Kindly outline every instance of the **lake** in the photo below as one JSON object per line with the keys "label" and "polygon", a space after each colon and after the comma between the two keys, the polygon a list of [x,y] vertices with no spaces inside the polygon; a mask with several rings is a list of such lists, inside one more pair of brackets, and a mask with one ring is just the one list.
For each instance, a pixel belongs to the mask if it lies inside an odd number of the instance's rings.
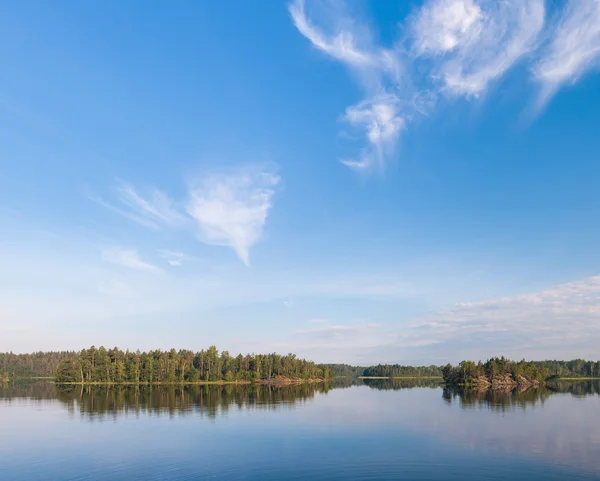
{"label": "lake", "polygon": [[600,386],[598,382],[562,382],[547,388],[518,393],[480,392],[442,388],[437,382],[373,381],[339,381],[330,387],[311,385],[280,387],[255,386],[131,387],[78,386],[70,389],[58,388],[50,383],[0,384],[0,478],[4,480],[186,480],[199,479],[297,480],[394,479],[419,480],[587,480],[600,479]]}

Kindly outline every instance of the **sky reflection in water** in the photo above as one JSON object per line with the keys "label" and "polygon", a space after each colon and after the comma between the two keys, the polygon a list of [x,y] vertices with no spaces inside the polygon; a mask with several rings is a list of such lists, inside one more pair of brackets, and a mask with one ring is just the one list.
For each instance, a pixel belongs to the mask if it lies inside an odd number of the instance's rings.
{"label": "sky reflection in water", "polygon": [[337,383],[335,387],[295,386],[274,389],[262,386],[151,387],[78,387],[68,390],[55,388],[53,384],[7,385],[0,388],[0,460],[0,480],[41,479],[70,480],[97,479],[196,479],[206,477],[221,479],[457,479],[596,479],[600,474],[600,386],[597,382],[567,383],[546,389],[515,393],[468,392],[441,388],[437,382],[357,382]]}

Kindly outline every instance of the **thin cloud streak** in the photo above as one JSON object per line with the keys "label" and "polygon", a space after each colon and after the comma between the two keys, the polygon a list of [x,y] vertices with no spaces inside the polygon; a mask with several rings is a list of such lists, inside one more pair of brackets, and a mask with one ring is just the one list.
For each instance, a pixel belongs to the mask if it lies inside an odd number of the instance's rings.
{"label": "thin cloud streak", "polygon": [[88,195],[88,199],[126,218],[147,228],[154,229],[158,229],[159,227],[156,223],[150,220],[118,207],[117,207],[98,196],[94,195]]}
{"label": "thin cloud streak", "polygon": [[168,196],[159,190],[154,188],[149,190],[148,195],[144,196],[137,191],[131,184],[120,181],[115,189],[119,201],[132,211],[136,213],[139,217],[146,218],[156,223],[173,226],[180,225],[185,222],[184,216],[179,212],[174,203]]}
{"label": "thin cloud streak", "polygon": [[357,48],[354,36],[351,32],[345,31],[341,31],[335,35],[329,36],[312,24],[305,14],[305,0],[298,0],[289,6],[289,11],[292,17],[294,24],[301,34],[310,40],[314,46],[333,57],[349,64],[353,66],[362,68],[374,66],[377,62],[369,53],[361,51]]}
{"label": "thin cloud streak", "polygon": [[173,267],[178,267],[182,266],[184,262],[198,260],[194,257],[190,256],[178,251],[174,251],[167,249],[158,249],[157,251],[161,258],[162,258]]}
{"label": "thin cloud streak", "polygon": [[573,84],[588,71],[598,67],[600,58],[600,0],[569,0],[560,18],[557,22],[550,41],[541,58],[532,70],[535,78],[542,86],[538,106],[543,106],[564,84]]}
{"label": "thin cloud streak", "polygon": [[158,267],[144,261],[140,257],[137,251],[133,249],[125,249],[118,247],[102,248],[102,259],[107,262],[132,269],[150,272],[158,272],[162,271]]}

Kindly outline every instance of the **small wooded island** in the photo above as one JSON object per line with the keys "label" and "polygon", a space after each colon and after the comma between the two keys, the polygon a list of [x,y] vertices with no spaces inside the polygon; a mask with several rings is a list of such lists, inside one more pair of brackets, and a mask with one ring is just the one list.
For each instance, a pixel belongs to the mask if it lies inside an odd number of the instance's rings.
{"label": "small wooded island", "polygon": [[457,366],[447,365],[442,368],[442,375],[446,384],[469,387],[500,389],[512,389],[516,388],[523,389],[545,385],[549,379],[557,375],[550,376],[549,369],[542,364],[544,363],[523,361],[515,362],[502,357],[489,359],[485,363],[469,361],[463,361]]}

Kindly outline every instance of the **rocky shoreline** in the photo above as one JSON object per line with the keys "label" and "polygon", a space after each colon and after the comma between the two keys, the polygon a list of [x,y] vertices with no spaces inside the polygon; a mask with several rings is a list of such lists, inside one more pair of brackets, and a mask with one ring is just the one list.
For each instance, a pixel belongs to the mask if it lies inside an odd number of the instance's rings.
{"label": "rocky shoreline", "polygon": [[547,382],[528,378],[524,376],[519,376],[515,379],[511,374],[504,374],[506,375],[497,376],[491,379],[484,376],[480,376],[472,379],[467,383],[463,384],[466,386],[470,386],[482,389],[505,390],[515,390],[513,389],[523,390],[533,388],[537,388],[545,386]]}

